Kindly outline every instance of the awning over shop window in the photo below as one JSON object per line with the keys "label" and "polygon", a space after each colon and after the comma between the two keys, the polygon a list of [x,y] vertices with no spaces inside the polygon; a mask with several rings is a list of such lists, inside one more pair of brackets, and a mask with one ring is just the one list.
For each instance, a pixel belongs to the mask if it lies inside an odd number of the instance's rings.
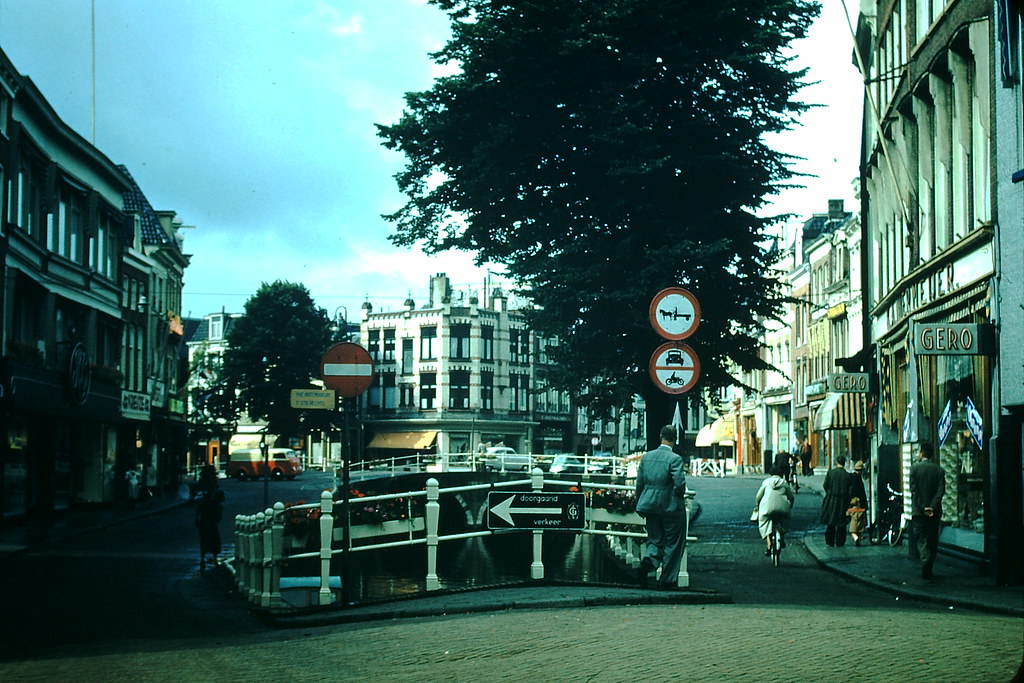
{"label": "awning over shop window", "polygon": [[374,436],[368,446],[369,449],[391,449],[422,450],[431,447],[436,437],[437,431],[423,431],[419,432],[381,433]]}
{"label": "awning over shop window", "polygon": [[865,393],[839,393],[829,392],[819,407],[815,416],[813,430],[820,431],[857,428],[866,426]]}
{"label": "awning over shop window", "polygon": [[712,423],[701,428],[696,437],[695,446],[700,447],[709,447],[718,443],[735,441],[735,418],[726,417],[728,418],[718,418]]}

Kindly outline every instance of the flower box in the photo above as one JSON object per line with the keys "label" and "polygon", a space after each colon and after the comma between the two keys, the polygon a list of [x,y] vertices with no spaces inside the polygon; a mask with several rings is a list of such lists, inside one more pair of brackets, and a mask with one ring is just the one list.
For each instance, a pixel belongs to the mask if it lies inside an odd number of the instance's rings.
{"label": "flower box", "polygon": [[[406,519],[385,521],[379,524],[365,524],[351,525],[350,530],[352,540],[400,534],[406,534],[425,530],[425,517],[414,517]],[[335,539],[343,538],[344,530],[340,527],[335,529]]]}
{"label": "flower box", "polygon": [[635,512],[623,513],[611,512],[602,508],[591,508],[589,512],[589,521],[597,523],[607,523],[637,525],[645,525],[645,520]]}

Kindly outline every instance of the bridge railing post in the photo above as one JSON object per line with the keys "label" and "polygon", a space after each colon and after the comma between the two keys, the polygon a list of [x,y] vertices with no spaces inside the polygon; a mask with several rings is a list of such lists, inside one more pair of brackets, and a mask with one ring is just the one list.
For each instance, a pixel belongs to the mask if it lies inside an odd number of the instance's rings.
{"label": "bridge railing post", "polygon": [[244,538],[244,524],[245,516],[240,514],[236,514],[234,528],[234,571],[236,588],[242,596],[246,594],[246,567],[247,559],[245,551]]}
{"label": "bridge railing post", "polygon": [[273,522],[274,512],[273,508],[265,508],[260,529],[262,552],[261,572],[262,576],[259,603],[261,607],[270,607],[271,603],[272,571],[274,562],[273,549]]}
{"label": "bridge railing post", "polygon": [[284,504],[279,501],[274,504],[270,521],[271,527],[271,560],[269,593],[270,605],[274,607],[282,606],[283,600],[280,590],[282,563],[284,559]]}
{"label": "bridge railing post", "polygon": [[427,501],[425,506],[427,559],[426,591],[440,590],[439,578],[437,574],[437,557],[439,538],[439,481],[432,477],[426,481]]}
{"label": "bridge railing post", "polygon": [[252,553],[252,567],[249,597],[250,602],[259,605],[262,593],[262,572],[261,565],[263,557],[263,542],[262,530],[265,516],[265,512],[259,512],[254,515],[249,533]]}
{"label": "bridge railing post", "polygon": [[[533,561],[531,565],[531,579],[544,579],[544,567],[542,558],[543,536],[543,530],[532,530],[533,542]],[[539,468],[535,467],[531,473],[531,487],[534,492],[540,492],[543,488],[543,471]]]}
{"label": "bridge railing post", "polygon": [[333,497],[331,491],[326,490],[321,493],[320,502],[320,518],[319,522],[320,542],[320,587],[318,595],[319,605],[324,606],[332,603],[334,597],[330,587],[330,564],[332,556],[332,546],[334,521],[333,510]]}

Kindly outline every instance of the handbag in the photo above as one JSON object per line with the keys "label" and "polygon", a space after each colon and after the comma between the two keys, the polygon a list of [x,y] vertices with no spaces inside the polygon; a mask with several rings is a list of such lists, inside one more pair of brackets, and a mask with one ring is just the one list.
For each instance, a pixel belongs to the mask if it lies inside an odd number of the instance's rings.
{"label": "handbag", "polygon": [[751,523],[752,522],[757,522],[759,514],[758,513],[758,508],[755,506],[752,511],[750,518]]}

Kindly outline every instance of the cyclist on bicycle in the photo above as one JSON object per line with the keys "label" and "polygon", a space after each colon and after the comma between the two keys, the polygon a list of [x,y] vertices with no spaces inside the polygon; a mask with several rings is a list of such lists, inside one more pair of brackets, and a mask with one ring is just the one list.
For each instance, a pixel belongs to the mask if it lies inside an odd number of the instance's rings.
{"label": "cyclist on bicycle", "polygon": [[757,518],[760,536],[765,539],[767,544],[765,555],[769,554],[771,550],[771,535],[777,528],[783,541],[781,547],[785,547],[785,539],[786,525],[790,517],[795,498],[795,494],[791,485],[781,476],[780,470],[776,467],[771,467],[769,471],[769,475],[762,483],[756,495]]}

